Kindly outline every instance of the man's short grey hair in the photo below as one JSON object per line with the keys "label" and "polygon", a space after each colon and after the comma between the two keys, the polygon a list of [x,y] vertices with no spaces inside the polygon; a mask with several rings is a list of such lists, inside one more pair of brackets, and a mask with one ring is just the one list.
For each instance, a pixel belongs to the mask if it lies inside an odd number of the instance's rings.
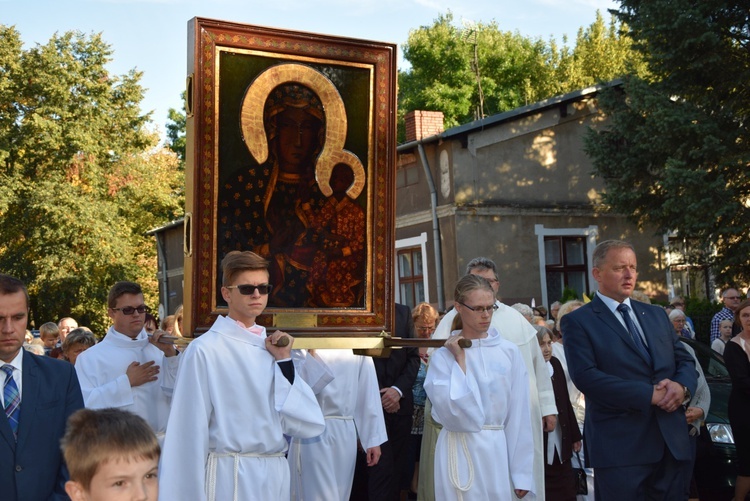
{"label": "man's short grey hair", "polygon": [[466,267],[466,274],[471,274],[474,269],[479,271],[490,270],[494,273],[496,279],[499,279],[497,272],[496,264],[491,259],[484,257],[476,257],[469,262]]}
{"label": "man's short grey hair", "polygon": [[550,307],[550,310],[557,308],[555,307],[559,308],[560,307],[562,303],[560,301],[556,301],[552,303]]}
{"label": "man's short grey hair", "polygon": [[511,307],[516,310],[520,313],[531,323],[533,316],[533,311],[531,307],[525,304],[519,303],[515,303]]}
{"label": "man's short grey hair", "polygon": [[608,253],[611,249],[624,248],[629,249],[635,253],[635,250],[631,243],[619,240],[607,240],[598,244],[594,250],[592,261],[592,266],[595,268],[599,268],[605,260]]}

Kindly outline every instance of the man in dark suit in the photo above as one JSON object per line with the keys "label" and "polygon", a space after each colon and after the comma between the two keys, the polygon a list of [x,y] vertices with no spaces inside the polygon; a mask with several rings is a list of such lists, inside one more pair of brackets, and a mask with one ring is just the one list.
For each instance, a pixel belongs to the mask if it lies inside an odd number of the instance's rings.
{"label": "man in dark suit", "polygon": [[[374,363],[381,395],[388,441],[381,445],[381,457],[376,465],[367,468],[362,454],[359,454],[352,493],[350,499],[360,501],[390,501],[399,499],[402,478],[407,468],[407,449],[411,433],[413,412],[413,395],[412,390],[419,368],[420,361],[417,348],[401,348],[392,350],[388,357],[374,358]],[[395,337],[415,338],[413,321],[409,307],[399,304],[395,304]]]}
{"label": "man in dark suit", "polygon": [[69,476],[62,460],[60,440],[64,434],[68,416],[83,406],[83,399],[74,368],[69,363],[48,357],[34,355],[22,349],[28,317],[28,295],[25,285],[15,278],[0,274],[0,368],[4,384],[2,401],[6,416],[0,417],[0,497],[5,501],[26,501],[69,500],[63,487]]}
{"label": "man in dark suit", "polygon": [[560,330],[564,333],[564,347],[571,377],[586,398],[584,441],[588,463],[595,469],[595,494],[597,500],[682,500],[685,491],[682,481],[682,470],[689,467],[691,456],[684,406],[696,389],[697,377],[693,358],[681,345],[663,308],[629,300],[636,283],[637,265],[634,249],[628,242],[606,241],[598,245],[593,254],[593,277],[598,282],[599,290],[591,302],[563,317]]}

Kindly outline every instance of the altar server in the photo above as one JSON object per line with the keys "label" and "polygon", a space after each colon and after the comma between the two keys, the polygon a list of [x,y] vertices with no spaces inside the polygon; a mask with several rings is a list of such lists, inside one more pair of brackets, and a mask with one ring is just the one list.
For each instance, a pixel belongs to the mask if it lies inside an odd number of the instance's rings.
{"label": "altar server", "polygon": [[[230,251],[222,261],[223,278],[222,295],[228,306],[228,315],[218,317],[210,330],[192,342],[184,353],[177,379],[160,470],[160,498],[168,500],[287,500],[290,496],[290,475],[286,458],[287,442],[284,436],[311,438],[321,434],[325,427],[323,416],[310,386],[300,377],[296,377],[291,355],[293,339],[280,330],[267,337],[265,329],[254,322],[265,309],[272,286],[269,282],[268,261],[251,252]],[[289,344],[281,347],[278,340],[289,337]]]}
{"label": "altar server", "polygon": [[[480,276],[471,274],[463,277],[455,287],[455,307],[463,325],[463,329],[452,332],[445,345],[432,355],[424,386],[432,405],[432,417],[443,426],[436,445],[434,471],[436,500],[511,500],[514,495],[519,498],[535,499],[536,495],[533,474],[534,444],[529,419],[529,389],[524,360],[517,346],[501,338],[497,330],[491,326],[492,315],[496,307],[493,289],[487,280]],[[463,350],[458,343],[462,339],[472,339],[472,346]]]}
{"label": "altar server", "polygon": [[76,360],[75,366],[83,395],[85,406],[92,409],[115,408],[132,412],[144,418],[162,443],[170,410],[171,396],[180,359],[173,344],[158,342],[163,331],[158,331],[150,338],[144,328],[145,316],[148,311],[140,285],[132,282],[120,281],[111,288],[108,297],[108,313],[113,323],[102,341],[81,353]]}
{"label": "altar server", "polygon": [[380,458],[380,445],[388,440],[376,374],[372,358],[353,354],[351,350],[310,350],[299,368],[299,375],[308,382],[318,374],[314,366],[314,374],[309,374],[311,357],[322,361],[333,373],[333,380],[322,388],[313,387],[326,421],[325,432],[318,437],[307,439],[294,438],[291,443],[288,459],[292,476],[292,499],[310,501],[349,501],[356,462],[358,436],[362,447],[366,452],[368,466],[374,466]]}

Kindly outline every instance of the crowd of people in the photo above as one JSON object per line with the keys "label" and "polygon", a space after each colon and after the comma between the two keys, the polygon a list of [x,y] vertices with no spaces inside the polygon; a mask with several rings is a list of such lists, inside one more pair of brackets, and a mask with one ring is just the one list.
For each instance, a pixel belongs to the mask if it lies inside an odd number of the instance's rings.
{"label": "crowd of people", "polygon": [[[672,298],[669,311],[636,295],[637,262],[633,246],[620,240],[599,243],[593,254],[593,276],[599,288],[590,301],[555,302],[547,309],[499,301],[500,278],[494,261],[483,257],[472,259],[454,289],[453,308],[442,315],[430,304],[395,305],[394,336],[445,340],[441,348],[402,348],[378,358],[355,355],[349,350],[296,350],[292,336],[257,325],[272,290],[267,260],[251,252],[230,251],[222,261],[222,294],[229,311],[181,352],[162,336],[182,333],[182,310],[160,322],[149,313],[139,284],[118,281],[108,293],[111,326],[101,341],[70,317],[41,325],[38,338],[27,338],[28,294],[22,281],[0,274],[0,357],[5,378],[2,400],[7,419],[0,421],[0,482],[6,500],[254,500],[283,499],[308,500],[580,500],[687,499],[696,497],[693,475],[697,439],[710,405],[710,392],[694,352],[679,337],[696,338],[682,298]],[[750,300],[743,301],[735,288],[721,293],[725,308],[711,321],[713,348],[724,353],[733,384],[729,412],[739,457],[737,500],[750,492],[750,428],[744,422],[750,399]]]}

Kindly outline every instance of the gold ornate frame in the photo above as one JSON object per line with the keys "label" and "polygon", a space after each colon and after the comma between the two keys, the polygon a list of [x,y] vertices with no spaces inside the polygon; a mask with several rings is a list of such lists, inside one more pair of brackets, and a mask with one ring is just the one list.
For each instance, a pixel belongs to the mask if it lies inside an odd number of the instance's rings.
{"label": "gold ornate frame", "polygon": [[346,194],[364,208],[366,229],[366,250],[363,301],[350,307],[270,307],[258,320],[261,324],[305,336],[376,336],[393,329],[393,299],[395,169],[396,45],[194,18],[189,22],[187,111],[185,293],[185,331],[197,335],[208,329],[218,314],[226,313],[219,291],[221,250],[218,244],[218,216],[224,179],[240,165],[263,165],[269,154],[263,115],[264,104],[270,92],[279,85],[288,82],[299,83],[313,90],[323,104],[326,117],[324,145],[314,166],[318,189],[325,196],[331,196],[330,178],[333,166],[344,162],[353,169],[355,181]]}

